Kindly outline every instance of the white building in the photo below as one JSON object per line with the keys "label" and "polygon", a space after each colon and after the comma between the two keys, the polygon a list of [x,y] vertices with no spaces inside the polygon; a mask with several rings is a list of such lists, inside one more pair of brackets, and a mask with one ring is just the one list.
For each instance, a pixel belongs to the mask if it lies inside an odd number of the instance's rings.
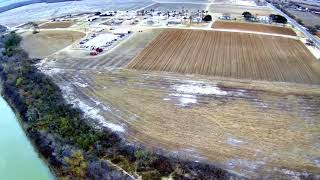
{"label": "white building", "polygon": [[182,20],[177,18],[169,18],[167,23],[170,24],[181,24],[182,22]]}
{"label": "white building", "polygon": [[269,17],[270,16],[257,16],[257,20],[260,22],[265,23],[270,23],[271,21]]}

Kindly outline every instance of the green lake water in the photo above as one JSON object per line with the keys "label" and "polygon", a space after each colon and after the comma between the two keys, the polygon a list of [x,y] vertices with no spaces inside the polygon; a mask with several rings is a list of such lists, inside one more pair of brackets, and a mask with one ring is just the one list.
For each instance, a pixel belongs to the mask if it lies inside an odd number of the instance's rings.
{"label": "green lake water", "polygon": [[0,95],[0,180],[53,180],[55,179],[49,170],[46,164],[40,158],[30,142],[26,136],[16,117],[14,113],[10,107],[4,99]]}

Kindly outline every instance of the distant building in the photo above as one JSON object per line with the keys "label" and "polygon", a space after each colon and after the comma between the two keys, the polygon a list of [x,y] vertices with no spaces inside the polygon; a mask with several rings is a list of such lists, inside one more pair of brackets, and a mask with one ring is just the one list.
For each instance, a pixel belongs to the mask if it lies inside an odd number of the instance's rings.
{"label": "distant building", "polygon": [[271,20],[269,16],[257,16],[256,18],[259,22],[266,23],[271,23]]}
{"label": "distant building", "polygon": [[122,36],[126,35],[130,33],[130,30],[122,28],[120,28],[113,31],[114,36],[115,35],[119,35]]}
{"label": "distant building", "polygon": [[192,22],[194,22],[198,23],[202,21],[202,18],[200,17],[196,17],[192,19]]}
{"label": "distant building", "polygon": [[88,18],[89,23],[90,22],[94,21],[98,19],[99,18],[95,16],[93,17]]}
{"label": "distant building", "polygon": [[181,24],[182,22],[182,20],[180,19],[173,18],[169,19],[167,23],[170,24]]}
{"label": "distant building", "polygon": [[148,18],[150,19],[146,19],[148,20],[146,21],[148,25],[153,25],[154,24],[154,20],[152,18]]}
{"label": "distant building", "polygon": [[219,17],[219,19],[224,20],[231,20],[231,14],[229,13],[224,13],[223,15]]}
{"label": "distant building", "polygon": [[114,16],[116,14],[113,12],[106,12],[104,13],[99,15],[102,16]]}

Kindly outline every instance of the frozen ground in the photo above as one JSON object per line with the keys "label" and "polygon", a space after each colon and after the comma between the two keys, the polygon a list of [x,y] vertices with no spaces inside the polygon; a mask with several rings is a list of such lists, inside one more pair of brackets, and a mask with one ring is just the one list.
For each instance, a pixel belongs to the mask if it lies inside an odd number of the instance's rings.
{"label": "frozen ground", "polygon": [[[204,4],[197,4],[181,3],[178,2],[174,3],[158,3],[148,7],[145,9],[148,10],[153,9],[157,11],[166,11],[183,10],[181,9],[187,10],[193,12],[204,10],[206,7],[206,5]],[[173,2],[175,2],[174,0]]]}
{"label": "frozen ground", "polygon": [[150,0],[84,0],[82,1],[61,2],[57,3],[43,3],[33,4],[25,6],[10,10],[0,14],[0,23],[9,27],[13,27],[30,21],[36,21],[66,15],[75,13],[88,12],[100,11],[117,10],[134,10],[142,8],[148,5],[154,3]]}
{"label": "frozen ground", "polygon": [[162,148],[182,157],[190,158],[196,161],[208,161],[249,178],[265,177],[269,179],[292,179],[297,178],[302,174],[313,173],[318,176],[319,163],[318,159],[320,151],[318,147],[319,127],[319,114],[318,110],[320,99],[319,86],[308,86],[295,84],[260,82],[249,82],[227,81],[216,79],[205,80],[194,76],[182,76],[171,74],[149,73],[126,71],[101,71],[90,69],[81,70],[73,69],[63,69],[50,71],[48,66],[48,73],[62,89],[67,101],[84,110],[87,116],[93,118],[104,127],[108,127],[120,133],[130,141],[144,144],[152,148]]}
{"label": "frozen ground", "polygon": [[6,6],[11,4],[16,3],[27,1],[28,0],[0,0],[0,8],[4,6]]}

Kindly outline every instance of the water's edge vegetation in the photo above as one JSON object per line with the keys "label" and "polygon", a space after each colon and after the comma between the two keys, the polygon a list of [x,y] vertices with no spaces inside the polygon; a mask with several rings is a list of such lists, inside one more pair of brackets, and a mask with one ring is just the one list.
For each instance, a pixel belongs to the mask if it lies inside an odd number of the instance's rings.
{"label": "water's edge vegetation", "polygon": [[38,151],[29,140],[24,131],[22,127],[20,122],[15,113],[3,97],[0,96],[0,111],[1,116],[0,125],[1,129],[0,134],[0,152],[1,156],[0,175],[0,179],[8,180],[19,179],[31,179],[38,180],[36,179],[47,180],[53,180],[55,179],[44,160],[40,157]]}
{"label": "water's edge vegetation", "polygon": [[19,48],[21,37],[12,32],[5,35],[0,38],[0,49],[1,47],[1,42],[5,49],[0,58],[0,76],[3,96],[20,118],[23,127],[29,137],[50,166],[57,178],[76,179],[131,179],[141,177],[144,179],[160,179],[163,177],[172,177],[175,179],[228,179],[230,178],[237,179],[238,177],[224,170],[213,165],[185,160],[168,156],[162,151],[152,151],[145,148],[140,145],[132,145],[127,142],[117,134],[108,129],[102,129],[92,123],[93,121],[84,117],[81,111],[66,103],[58,86],[54,84],[51,78],[42,73],[34,66],[38,61],[29,58],[26,52]]}

